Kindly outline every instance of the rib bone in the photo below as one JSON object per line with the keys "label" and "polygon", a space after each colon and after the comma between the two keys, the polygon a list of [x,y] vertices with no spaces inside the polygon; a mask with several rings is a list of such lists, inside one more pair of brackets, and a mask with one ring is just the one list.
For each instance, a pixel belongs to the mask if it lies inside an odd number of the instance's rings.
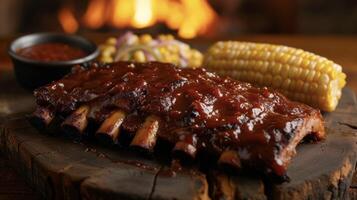
{"label": "rib bone", "polygon": [[65,132],[72,134],[82,134],[87,126],[88,122],[87,116],[89,112],[90,108],[86,105],[82,105],[76,110],[68,117],[65,120],[62,124],[62,128],[66,131]]}
{"label": "rib bone", "polygon": [[195,159],[197,151],[196,147],[197,139],[195,135],[189,134],[191,135],[185,135],[185,137],[180,141],[176,143],[174,148],[173,149],[173,155],[178,157],[185,156],[183,157],[188,157],[192,159]]}
{"label": "rib bone", "polygon": [[238,152],[231,150],[225,150],[220,156],[219,161],[218,159],[218,164],[223,165],[230,166],[236,168],[241,168],[241,164],[240,159],[238,153]]}
{"label": "rib bone", "polygon": [[116,111],[115,111],[103,122],[98,130],[97,129],[96,136],[98,137],[107,140],[105,141],[109,140],[114,143],[117,143],[119,135],[119,130],[121,125],[124,120],[125,116],[125,113],[122,111],[118,110]]}
{"label": "rib bone", "polygon": [[37,124],[41,127],[45,127],[48,126],[53,119],[54,118],[54,114],[50,109],[43,107],[39,106],[39,108],[38,106],[32,116],[32,118],[33,122]]}
{"label": "rib bone", "polygon": [[130,146],[139,147],[147,150],[152,151],[156,143],[157,138],[157,134],[159,127],[159,121],[158,117],[152,115],[148,117],[147,117],[141,128],[136,132],[136,134],[131,143]]}

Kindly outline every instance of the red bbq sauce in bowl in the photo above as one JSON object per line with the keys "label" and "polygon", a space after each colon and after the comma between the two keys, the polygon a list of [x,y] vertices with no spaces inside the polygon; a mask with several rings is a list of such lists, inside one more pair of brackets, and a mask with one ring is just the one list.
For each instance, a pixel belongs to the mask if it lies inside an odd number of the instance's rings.
{"label": "red bbq sauce in bowl", "polygon": [[18,49],[16,53],[20,56],[33,60],[49,62],[58,61],[65,61],[74,60],[86,56],[87,54],[85,51],[77,47],[72,46],[68,44],[55,42],[50,42],[52,43],[48,43],[36,44],[31,46]]}
{"label": "red bbq sauce in bowl", "polygon": [[8,52],[12,60],[17,81],[19,82],[21,86],[27,89],[32,90],[40,86],[44,85],[61,78],[71,71],[72,67],[75,65],[87,63],[92,61],[99,55],[99,50],[96,45],[96,44],[78,35],[71,35],[59,33],[33,33],[35,34],[26,35],[15,39],[9,46]]}

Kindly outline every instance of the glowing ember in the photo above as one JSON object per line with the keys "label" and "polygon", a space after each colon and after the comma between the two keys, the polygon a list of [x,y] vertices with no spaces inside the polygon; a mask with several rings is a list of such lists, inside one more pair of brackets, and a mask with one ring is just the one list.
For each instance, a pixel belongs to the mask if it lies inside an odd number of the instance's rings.
{"label": "glowing ember", "polygon": [[60,10],[58,14],[59,21],[64,31],[68,33],[75,33],[78,29],[78,23],[69,8],[64,8]]}

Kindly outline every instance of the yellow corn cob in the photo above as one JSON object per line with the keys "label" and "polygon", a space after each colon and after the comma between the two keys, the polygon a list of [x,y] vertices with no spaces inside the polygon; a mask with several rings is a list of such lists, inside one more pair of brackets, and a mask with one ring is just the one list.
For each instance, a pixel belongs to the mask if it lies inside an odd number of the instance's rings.
{"label": "yellow corn cob", "polygon": [[214,44],[208,51],[204,57],[204,66],[210,70],[215,71],[219,74],[230,76],[238,80],[252,83],[258,85],[271,87],[277,89],[291,99],[305,103],[325,111],[333,111],[336,107],[341,96],[341,91],[346,83],[346,76],[342,71],[341,66],[325,58],[303,50],[279,45],[232,41],[221,41]]}

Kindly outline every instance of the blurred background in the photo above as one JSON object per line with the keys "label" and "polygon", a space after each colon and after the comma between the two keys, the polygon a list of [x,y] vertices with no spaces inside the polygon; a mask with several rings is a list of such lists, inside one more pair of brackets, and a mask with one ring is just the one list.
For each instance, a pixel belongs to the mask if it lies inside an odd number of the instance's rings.
{"label": "blurred background", "polygon": [[69,33],[110,32],[122,32],[126,30],[133,30],[137,32],[162,33],[173,33],[184,39],[194,38],[199,36],[210,38],[222,38],[239,35],[260,33],[279,34],[353,34],[357,32],[357,1],[351,0],[228,0],[96,0],[1,0],[0,13],[0,37],[2,36],[42,31],[63,31]]}

